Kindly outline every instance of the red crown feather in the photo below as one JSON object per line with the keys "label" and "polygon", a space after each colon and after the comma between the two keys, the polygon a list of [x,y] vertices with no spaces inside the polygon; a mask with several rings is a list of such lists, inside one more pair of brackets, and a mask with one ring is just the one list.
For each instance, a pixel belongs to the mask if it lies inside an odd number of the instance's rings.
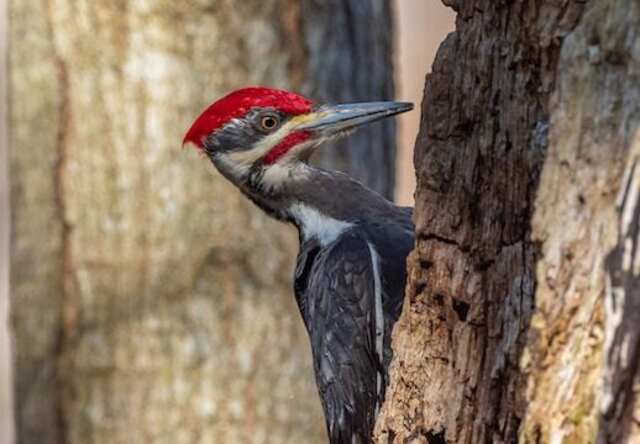
{"label": "red crown feather", "polygon": [[206,137],[233,119],[243,117],[254,107],[272,107],[286,114],[297,115],[310,112],[313,105],[312,101],[300,95],[282,90],[263,87],[248,87],[232,92],[215,102],[202,112],[200,116],[196,119],[183,139],[183,145],[187,143],[194,143],[198,148],[202,148]]}

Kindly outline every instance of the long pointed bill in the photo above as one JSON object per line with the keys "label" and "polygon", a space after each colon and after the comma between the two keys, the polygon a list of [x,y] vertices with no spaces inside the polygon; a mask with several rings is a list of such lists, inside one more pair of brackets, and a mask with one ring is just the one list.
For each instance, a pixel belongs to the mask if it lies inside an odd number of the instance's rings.
{"label": "long pointed bill", "polygon": [[296,129],[315,133],[321,137],[329,137],[333,135],[353,129],[364,124],[372,122],[401,113],[408,111],[413,109],[413,104],[405,102],[367,102],[363,103],[346,104],[331,106],[323,106],[311,113],[299,116],[295,119],[300,121]]}

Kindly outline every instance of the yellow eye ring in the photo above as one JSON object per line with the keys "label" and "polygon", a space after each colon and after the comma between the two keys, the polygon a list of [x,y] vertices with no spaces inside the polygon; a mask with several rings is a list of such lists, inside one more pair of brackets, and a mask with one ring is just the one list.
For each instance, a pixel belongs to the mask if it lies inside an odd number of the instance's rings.
{"label": "yellow eye ring", "polygon": [[261,118],[260,123],[261,128],[266,131],[269,131],[274,129],[279,125],[279,121],[277,117],[275,116],[269,115]]}

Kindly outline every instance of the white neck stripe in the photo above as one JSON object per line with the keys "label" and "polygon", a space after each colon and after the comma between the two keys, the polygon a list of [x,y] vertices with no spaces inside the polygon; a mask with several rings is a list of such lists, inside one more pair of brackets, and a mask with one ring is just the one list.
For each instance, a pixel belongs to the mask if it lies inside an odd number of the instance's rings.
{"label": "white neck stripe", "polygon": [[[382,293],[380,273],[379,267],[380,265],[379,257],[373,245],[369,242],[367,242],[371,258],[374,281],[374,292],[375,330],[375,344],[376,352],[382,369],[384,365],[384,358],[383,354],[384,344],[384,321],[382,301]],[[377,377],[377,389],[378,401],[376,404],[376,417],[380,407],[380,402],[383,389],[382,384],[382,376],[378,370]]]}
{"label": "white neck stripe", "polygon": [[322,246],[328,245],[340,236],[344,231],[353,226],[353,224],[335,219],[328,216],[324,215],[314,208],[300,203],[296,203],[289,208],[289,212],[298,222],[304,240],[308,240],[314,238],[318,240]]}

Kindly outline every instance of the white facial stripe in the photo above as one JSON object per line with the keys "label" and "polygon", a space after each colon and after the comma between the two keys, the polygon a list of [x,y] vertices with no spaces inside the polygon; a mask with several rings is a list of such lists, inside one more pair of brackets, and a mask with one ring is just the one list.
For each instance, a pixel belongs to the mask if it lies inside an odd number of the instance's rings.
{"label": "white facial stripe", "polygon": [[247,175],[251,167],[251,163],[247,164],[243,163],[238,163],[234,161],[229,159],[230,155],[225,153],[216,155],[216,163],[219,169],[224,170],[227,174],[231,174],[235,178],[239,179]]}
{"label": "white facial stripe", "polygon": [[309,173],[309,169],[306,164],[301,163],[287,162],[280,159],[279,161],[264,168],[261,182],[264,189],[272,191],[279,189],[283,185],[287,183],[291,183],[305,178]]}
{"label": "white facial stripe", "polygon": [[276,163],[270,165],[266,168],[264,170],[261,182],[263,189],[270,191],[275,191],[281,188],[282,185],[292,181],[292,174],[294,174],[294,167],[288,164],[287,165],[281,164],[276,162]]}
{"label": "white facial stripe", "polygon": [[[234,177],[240,179],[247,176],[255,163],[266,155],[289,135],[293,133],[301,126],[316,118],[313,114],[303,114],[290,119],[278,129],[275,133],[267,135],[260,140],[252,149],[229,151],[216,154],[217,164]],[[267,189],[276,190],[283,184],[291,180],[292,175],[304,175],[307,171],[303,168],[291,168],[302,163],[297,162],[304,152],[313,148],[333,137],[329,137],[321,140],[313,139],[298,144],[278,158],[276,162],[265,166],[261,180],[263,186]],[[231,120],[230,124],[240,125],[245,123]]]}
{"label": "white facial stripe", "polygon": [[296,119],[290,119],[275,132],[264,137],[252,148],[248,150],[242,150],[230,152],[227,156],[231,162],[241,166],[245,166],[249,167],[256,161],[267,154],[270,150],[276,146],[288,135],[295,130],[299,123]]}

